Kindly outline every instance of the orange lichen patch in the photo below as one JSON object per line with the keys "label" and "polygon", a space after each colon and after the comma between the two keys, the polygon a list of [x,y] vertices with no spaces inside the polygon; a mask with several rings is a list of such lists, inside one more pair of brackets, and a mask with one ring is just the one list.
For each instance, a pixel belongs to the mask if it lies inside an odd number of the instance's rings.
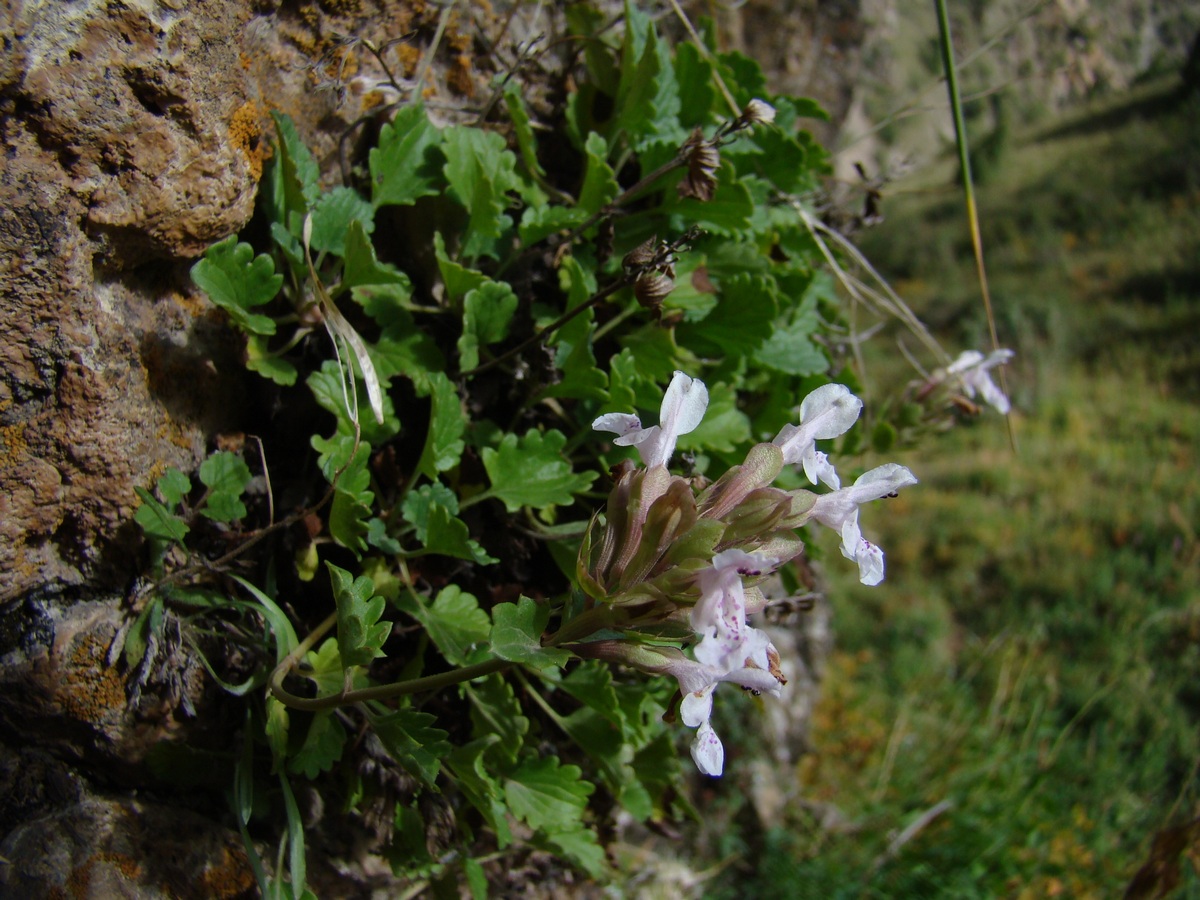
{"label": "orange lichen patch", "polygon": [[203,896],[224,900],[244,895],[254,886],[255,881],[253,872],[244,853],[232,853],[228,847],[222,847],[219,859],[204,871],[200,879],[201,892]]}
{"label": "orange lichen patch", "polygon": [[28,454],[28,447],[25,432],[27,423],[21,422],[10,425],[0,427],[0,468],[11,468],[22,462]]}
{"label": "orange lichen patch", "polygon": [[451,65],[446,75],[446,82],[451,91],[459,96],[472,97],[475,92],[475,85],[472,76],[472,67],[471,58],[465,54],[460,54]]}
{"label": "orange lichen patch", "polygon": [[263,114],[258,105],[252,101],[247,101],[234,112],[230,122],[230,137],[236,147],[240,150],[247,160],[252,176],[256,182],[261,179],[264,160],[269,152],[269,144],[263,140],[261,119]]}
{"label": "orange lichen patch", "polygon": [[414,76],[421,57],[421,51],[414,45],[407,43],[403,43],[396,46],[396,53],[404,77],[409,78]]}
{"label": "orange lichen patch", "polygon": [[56,702],[75,719],[98,724],[115,710],[122,710],[125,705],[125,685],[117,670],[106,663],[107,647],[95,634],[87,634],[72,649],[55,698]]}
{"label": "orange lichen patch", "polygon": [[97,865],[106,864],[116,870],[126,880],[137,884],[142,874],[142,868],[136,860],[125,854],[110,852],[101,852],[89,857],[84,863],[73,870],[68,877],[66,884],[68,895],[73,898],[86,898],[92,896],[92,883]]}
{"label": "orange lichen patch", "polygon": [[471,47],[473,40],[470,33],[459,29],[459,18],[457,12],[451,16],[450,21],[445,33],[448,46],[457,53],[463,53]]}

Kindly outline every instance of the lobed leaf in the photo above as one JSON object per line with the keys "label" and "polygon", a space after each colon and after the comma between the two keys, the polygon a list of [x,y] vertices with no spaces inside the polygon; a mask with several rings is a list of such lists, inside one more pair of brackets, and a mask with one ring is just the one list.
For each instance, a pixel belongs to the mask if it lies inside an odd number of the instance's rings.
{"label": "lobed leaf", "polygon": [[419,104],[401,108],[391,123],[382,126],[378,145],[370,151],[368,160],[372,187],[372,203],[376,208],[386,205],[411,205],[420,197],[434,195],[440,192],[441,178],[438,171],[441,158],[442,135],[429,120],[423,106]]}
{"label": "lobed leaf", "polygon": [[327,562],[337,608],[338,629],[337,636],[338,649],[344,666],[367,666],[373,659],[384,656],[381,648],[391,631],[392,622],[379,622],[385,606],[384,598],[374,594],[374,585],[370,578],[362,575],[356,579],[348,572]]}
{"label": "lobed leaf", "polygon": [[246,243],[238,243],[235,234],[208,248],[203,259],[199,260],[191,269],[192,280],[205,291],[212,301],[227,312],[239,328],[248,333],[266,335],[275,334],[276,323],[270,317],[250,312],[253,308],[269,303],[278,293],[283,281],[283,276],[275,273],[273,261],[265,254],[254,256],[252,247]]}
{"label": "lobed leaf", "polygon": [[504,783],[504,792],[508,807],[515,815],[534,829],[563,832],[579,829],[588,796],[594,791],[594,786],[581,780],[581,770],[575,765],[560,765],[558,757],[551,756],[526,760]]}
{"label": "lobed leaf", "polygon": [[389,752],[402,767],[430,787],[434,787],[441,765],[441,761],[451,750],[447,732],[431,725],[437,720],[433,715],[409,709],[402,709],[386,715],[371,718],[372,728]]}
{"label": "lobed leaf", "polygon": [[493,624],[490,639],[492,650],[499,658],[540,669],[565,664],[571,656],[567,651],[542,646],[542,635],[549,618],[549,608],[523,595],[517,604],[503,602],[492,609]]}
{"label": "lobed leaf", "polygon": [[247,511],[240,498],[251,478],[250,470],[242,458],[228,451],[218,451],[202,462],[199,472],[200,481],[209,488],[207,503],[201,514],[216,521],[228,522],[243,518]]}
{"label": "lobed leaf", "polygon": [[566,443],[566,436],[554,429],[543,434],[532,429],[519,439],[514,433],[505,435],[498,448],[484,448],[481,452],[483,463],[492,485],[491,492],[502,500],[510,513],[525,505],[538,509],[553,505],[567,505],[573,502],[574,494],[587,489],[596,478],[596,473],[588,471],[576,473],[561,452]]}

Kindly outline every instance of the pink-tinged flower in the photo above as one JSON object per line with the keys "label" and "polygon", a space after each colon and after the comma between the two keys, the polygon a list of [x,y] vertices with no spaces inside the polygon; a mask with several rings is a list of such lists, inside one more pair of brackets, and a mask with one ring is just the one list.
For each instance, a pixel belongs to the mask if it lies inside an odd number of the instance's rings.
{"label": "pink-tinged flower", "polygon": [[598,417],[592,424],[593,430],[613,432],[619,436],[612,442],[619,446],[636,446],[645,465],[649,468],[667,465],[673,453],[679,436],[693,431],[700,423],[708,404],[708,393],[704,383],[677,370],[665,393],[660,412],[660,424],[644,428],[636,414],[610,413]]}
{"label": "pink-tinged flower", "polygon": [[703,638],[694,650],[698,662],[724,672],[743,667],[748,656],[760,649],[765,655],[766,636],[747,625],[745,593],[741,578],[745,575],[757,575],[771,569],[776,562],[760,554],[746,552],[739,549],[729,549],[715,555],[711,567],[702,571],[697,580],[701,595],[690,614],[690,623],[694,632]]}
{"label": "pink-tinged flower", "polygon": [[[748,660],[749,664],[715,677],[711,667],[684,660],[666,668],[679,679],[681,693],[680,716],[685,726],[698,729],[691,748],[692,757],[698,768],[704,774],[715,777],[722,775],[724,758],[723,745],[711,725],[713,695],[717,684],[723,681],[736,683],[756,693],[767,692],[779,697],[782,686],[781,678],[770,671],[770,655],[774,654],[776,663],[779,657],[763,632],[751,629],[756,636],[761,636],[761,648]],[[712,678],[696,689],[689,690],[701,681]]]}
{"label": "pink-tinged flower", "polygon": [[1006,363],[1015,355],[1013,350],[1001,349],[992,352],[985,357],[981,352],[973,350],[964,351],[946,370],[948,375],[958,377],[968,397],[974,398],[977,392],[1001,414],[1007,415],[1010,410],[1010,400],[991,379],[988,370]]}
{"label": "pink-tinged flower", "polygon": [[840,488],[840,479],[825,453],[816,450],[815,441],[839,436],[847,431],[858,420],[863,403],[842,384],[829,384],[818,388],[808,395],[800,405],[800,426],[786,425],[772,442],[782,450],[785,464],[801,464],[811,484],[822,482],[835,489]]}
{"label": "pink-tinged flower", "polygon": [[677,648],[651,646],[623,640],[598,640],[575,645],[573,649],[579,656],[630,665],[648,673],[675,677],[681,694],[680,715],[685,726],[698,729],[692,748],[692,756],[701,772],[711,776],[720,776],[723,770],[723,746],[711,726],[712,700],[716,686],[722,682],[734,683],[755,693],[769,693],[778,698],[786,681],[780,672],[778,653],[763,633],[749,628],[757,636],[746,658],[734,670],[726,671],[688,658]]}
{"label": "pink-tinged flower", "polygon": [[858,520],[860,504],[894,494],[900,488],[918,482],[908,468],[897,464],[885,464],[865,473],[857,479],[853,485],[818,497],[810,511],[811,517],[842,535],[842,554],[857,562],[860,570],[860,581],[866,585],[876,585],[882,581],[884,573],[883,551],[862,537]]}

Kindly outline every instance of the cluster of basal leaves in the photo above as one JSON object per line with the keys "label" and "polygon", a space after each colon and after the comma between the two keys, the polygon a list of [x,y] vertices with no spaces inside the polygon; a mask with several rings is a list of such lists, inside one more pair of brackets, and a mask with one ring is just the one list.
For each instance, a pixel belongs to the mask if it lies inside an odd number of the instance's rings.
{"label": "cluster of basal leaves", "polygon": [[[837,302],[808,233],[791,206],[825,172],[825,157],[801,126],[820,111],[810,101],[769,95],[759,65],[741,54],[664,43],[645,14],[627,6],[623,28],[611,29],[596,9],[577,3],[565,15],[581,49],[566,73],[575,83],[556,106],[527,103],[519,74],[506,84],[489,122],[439,127],[415,98],[379,117],[374,145],[346,185],[323,190],[318,165],[286,116],[276,114],[277,142],[261,188],[261,247],[231,237],[210,247],[192,278],[245,336],[247,367],[269,381],[278,420],[262,424],[266,471],[255,454],[218,451],[199,468],[199,486],[172,470],[141,496],[137,519],[155,546],[160,586],[132,628],[125,649],[133,666],[153,651],[166,618],[235,638],[242,651],[216,659],[199,637],[193,642],[219,684],[247,700],[246,737],[236,763],[234,802],[245,835],[273,809],[287,813],[274,877],[259,867],[265,891],[297,896],[305,892],[305,833],[295,794],[296,780],[316,780],[326,803],[372,831],[397,872],[442,883],[462,879],[480,896],[488,876],[480,860],[541,848],[599,879],[609,872],[604,843],[617,809],[642,822],[687,814],[673,730],[662,724],[676,685],[578,660],[542,641],[581,596],[573,581],[579,536],[603,500],[593,486],[628,450],[608,448],[588,428],[600,413],[656,409],[676,368],[705,379],[712,396],[705,422],[679,442],[696,474],[719,473],[794,417],[794,408],[834,367],[821,337],[838,325]],[[711,200],[680,195],[684,165],[630,197],[623,191],[673,158],[696,128],[707,138],[738,114],[718,85],[718,74],[739,108],[760,97],[775,107],[775,124],[746,128],[721,148]],[[488,364],[625,275],[621,257],[653,236],[670,243],[695,227],[699,231],[676,255],[673,290],[657,309],[643,307],[626,286],[510,358]],[[318,697],[505,660],[511,667],[427,692],[314,710],[292,708],[263,687],[291,654],[290,691]],[[305,644],[303,636],[336,609],[336,636]]]}

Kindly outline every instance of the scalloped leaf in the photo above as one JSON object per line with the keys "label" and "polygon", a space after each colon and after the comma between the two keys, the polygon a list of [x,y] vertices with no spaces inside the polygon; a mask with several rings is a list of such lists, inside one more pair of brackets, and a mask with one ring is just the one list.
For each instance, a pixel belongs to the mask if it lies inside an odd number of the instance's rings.
{"label": "scalloped leaf", "polygon": [[374,659],[384,656],[382,646],[391,632],[392,622],[379,622],[385,606],[384,597],[375,595],[373,581],[366,576],[352,577],[350,573],[327,562],[337,608],[338,628],[337,637],[339,653],[344,666],[366,666]]}
{"label": "scalloped leaf", "polygon": [[199,260],[191,269],[191,277],[194,283],[207,293],[212,302],[226,311],[241,330],[254,334],[271,335],[276,332],[276,322],[268,316],[252,313],[252,309],[270,302],[278,294],[283,281],[283,275],[275,273],[273,260],[266,254],[254,255],[252,247],[246,243],[238,243],[236,234],[208,247],[203,259]]}
{"label": "scalloped leaf", "polygon": [[503,602],[492,609],[493,624],[490,638],[492,650],[499,658],[537,668],[563,665],[571,657],[567,651],[543,647],[541,637],[549,618],[549,608],[523,595],[517,604]]}
{"label": "scalloped leaf", "polygon": [[566,443],[566,436],[553,428],[544,434],[532,429],[519,439],[514,433],[505,435],[498,448],[484,448],[481,452],[483,463],[492,485],[490,492],[501,499],[509,512],[515,512],[524,505],[539,509],[554,505],[568,505],[573,502],[575,494],[587,489],[598,475],[589,471],[576,473],[561,452]]}
{"label": "scalloped leaf", "polygon": [[411,205],[420,197],[438,194],[442,188],[440,174],[442,134],[429,120],[422,104],[401,107],[392,122],[382,127],[378,145],[369,152],[369,161],[372,189],[372,203],[376,207],[387,205]]}

